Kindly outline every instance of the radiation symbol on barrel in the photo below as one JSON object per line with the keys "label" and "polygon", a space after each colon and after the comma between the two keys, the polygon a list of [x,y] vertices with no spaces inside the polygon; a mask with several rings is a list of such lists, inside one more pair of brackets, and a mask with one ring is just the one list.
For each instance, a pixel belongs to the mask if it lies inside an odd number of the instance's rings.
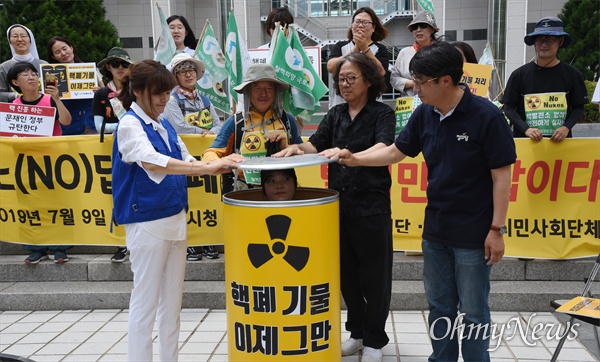
{"label": "radiation symbol on barrel", "polygon": [[541,103],[541,101],[539,97],[533,96],[534,97],[530,97],[527,101],[527,107],[534,110],[540,107]]}
{"label": "radiation symbol on barrel", "polygon": [[244,146],[247,150],[252,151],[256,151],[260,149],[262,142],[260,137],[255,134],[248,134],[250,135],[246,135],[243,141]]}
{"label": "radiation symbol on barrel", "polygon": [[270,236],[271,244],[248,244],[248,254],[250,261],[255,268],[259,268],[277,255],[283,255],[283,259],[291,266],[298,271],[302,270],[308,262],[310,251],[308,247],[304,247],[288,245],[286,246],[285,242],[291,223],[291,219],[284,215],[272,215],[265,219]]}

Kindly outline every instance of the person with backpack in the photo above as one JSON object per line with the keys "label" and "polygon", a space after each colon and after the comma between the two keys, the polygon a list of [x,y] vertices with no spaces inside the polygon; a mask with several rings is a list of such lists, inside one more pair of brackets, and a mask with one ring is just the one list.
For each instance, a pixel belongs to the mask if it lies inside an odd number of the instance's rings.
{"label": "person with backpack", "polygon": [[[233,89],[237,92],[244,95],[244,108],[242,112],[228,118],[213,143],[204,153],[202,160],[207,161],[212,161],[234,153],[240,154],[248,158],[268,156],[275,153],[291,144],[301,144],[302,140],[293,116],[283,110],[283,94],[290,86],[278,79],[274,67],[269,64],[252,64],[244,75],[243,82]],[[239,175],[235,189],[239,190],[250,187],[257,187],[261,185],[260,171],[248,170]],[[228,176],[232,174],[223,174],[222,193],[234,190],[234,178]]]}
{"label": "person with backpack", "polygon": [[[177,80],[178,84],[172,91],[170,98],[163,114],[178,134],[218,134],[222,124],[214,107],[206,96],[199,94],[196,88],[196,82],[204,75],[205,67],[203,62],[182,51],[172,59],[169,68]],[[219,259],[219,253],[213,245],[204,245],[201,250],[194,247],[187,247],[187,261],[200,261],[203,255],[208,259]]]}

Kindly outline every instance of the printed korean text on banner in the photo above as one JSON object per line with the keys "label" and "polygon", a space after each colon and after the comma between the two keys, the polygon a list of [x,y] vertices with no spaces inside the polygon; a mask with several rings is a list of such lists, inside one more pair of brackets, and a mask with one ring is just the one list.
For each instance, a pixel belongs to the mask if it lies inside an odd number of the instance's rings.
{"label": "printed korean text on banner", "polygon": [[230,12],[229,15],[226,33],[226,38],[224,43],[225,57],[225,66],[229,76],[229,96],[236,102],[238,102],[238,94],[233,89],[237,86],[242,83],[243,75],[241,41],[238,31],[236,20],[233,12]]}
{"label": "printed korean text on banner", "polygon": [[160,21],[161,29],[161,33],[159,38],[157,41],[157,48],[155,49],[155,53],[154,60],[159,62],[167,67],[169,65],[172,59],[177,52],[177,49],[174,40],[172,36],[164,14],[160,6],[156,3],[158,9]]}
{"label": "printed korean text on banner", "polygon": [[[98,142],[97,138],[85,136],[51,137],[0,137],[0,240],[14,243],[42,245],[81,244],[86,245],[124,245],[124,230],[122,226],[114,227],[115,233],[110,233],[110,220],[112,207],[111,156],[113,136],[107,135],[104,143]],[[600,228],[600,138],[579,138],[567,139],[558,144],[546,138],[536,143],[522,137],[515,140],[518,158],[511,170],[510,204],[506,221],[507,233],[504,237],[506,246],[505,255],[513,257],[562,259],[596,256],[600,253],[600,243],[596,235]],[[422,155],[390,165],[394,250],[420,250],[425,209],[428,171]],[[187,177],[189,203],[188,220],[188,241],[191,245],[223,243],[222,207],[219,178],[215,176]],[[297,168],[298,182],[304,187],[328,188],[328,165]],[[212,143],[215,136],[181,135],[191,154],[198,158]]]}
{"label": "printed korean text on banner", "polygon": [[58,89],[60,98],[64,100],[67,99],[92,99],[94,96],[94,90],[98,85],[95,63],[73,63],[63,64],[60,63],[56,64],[41,64],[41,77],[42,93],[47,85],[55,85]]}
{"label": "printed korean text on banner", "polygon": [[54,107],[45,107],[39,106],[21,105],[9,103],[0,103],[0,137],[25,137],[48,136],[52,136],[55,122],[56,110]]}
{"label": "printed korean text on banner", "polygon": [[491,78],[492,67],[488,65],[469,63],[464,63],[463,68],[463,74],[460,82],[466,83],[470,90],[472,94],[484,97],[488,96],[489,91],[488,91]]}
{"label": "printed korean text on banner", "polygon": [[414,97],[399,97],[396,99],[395,116],[396,119],[395,132],[396,137],[405,127],[412,114],[414,109],[413,105]]}
{"label": "printed korean text on banner", "polygon": [[531,127],[538,128],[544,136],[551,136],[557,129],[563,125],[566,118],[567,108],[567,104],[566,93],[562,92],[550,93],[526,94],[524,97],[524,104],[526,119],[526,123]]}

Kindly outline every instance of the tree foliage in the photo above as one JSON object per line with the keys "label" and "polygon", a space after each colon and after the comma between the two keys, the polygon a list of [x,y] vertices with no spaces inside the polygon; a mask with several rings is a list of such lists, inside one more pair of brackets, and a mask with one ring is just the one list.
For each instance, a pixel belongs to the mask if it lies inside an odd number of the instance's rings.
{"label": "tree foliage", "polygon": [[560,60],[571,64],[582,72],[584,79],[597,81],[600,73],[600,0],[570,0],[565,3],[561,13],[557,16],[563,21],[565,31],[571,35],[573,43],[568,47],[560,50],[558,56]]}
{"label": "tree foliage", "polygon": [[[29,1],[11,0],[13,1],[0,1],[3,6],[0,10],[0,19],[1,29],[4,33],[10,25],[18,23],[27,26],[33,33],[40,59],[48,60],[46,46],[48,40],[54,36],[61,36],[69,40],[74,46],[81,60],[85,62],[97,62],[104,58],[111,48],[120,44],[116,27],[105,18],[106,11],[101,0],[60,1],[55,0]],[[0,61],[12,58],[7,38],[4,34],[0,39]]]}

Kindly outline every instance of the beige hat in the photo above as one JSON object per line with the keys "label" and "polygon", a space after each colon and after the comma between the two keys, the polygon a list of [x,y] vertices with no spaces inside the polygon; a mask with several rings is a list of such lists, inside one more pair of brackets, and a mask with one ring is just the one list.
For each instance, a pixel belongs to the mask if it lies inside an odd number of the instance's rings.
{"label": "beige hat", "polygon": [[264,64],[260,63],[251,65],[244,76],[242,83],[233,89],[238,93],[243,93],[245,87],[251,83],[261,81],[271,81],[279,85],[279,91],[283,91],[287,90],[290,86],[286,83],[278,79],[276,72],[273,66],[269,64]]}
{"label": "beige hat", "polygon": [[439,29],[436,24],[434,15],[431,13],[427,11],[421,11],[417,13],[415,17],[407,27],[408,28],[410,32],[410,27],[415,24],[426,24],[430,26],[434,29],[435,32],[439,31]]}
{"label": "beige hat", "polygon": [[177,76],[177,72],[181,69],[179,66],[186,62],[189,62],[191,66],[195,67],[196,71],[196,76],[197,80],[201,79],[203,75],[205,70],[205,66],[203,62],[193,57],[189,54],[185,53],[179,53],[172,59],[169,67],[173,75]]}

